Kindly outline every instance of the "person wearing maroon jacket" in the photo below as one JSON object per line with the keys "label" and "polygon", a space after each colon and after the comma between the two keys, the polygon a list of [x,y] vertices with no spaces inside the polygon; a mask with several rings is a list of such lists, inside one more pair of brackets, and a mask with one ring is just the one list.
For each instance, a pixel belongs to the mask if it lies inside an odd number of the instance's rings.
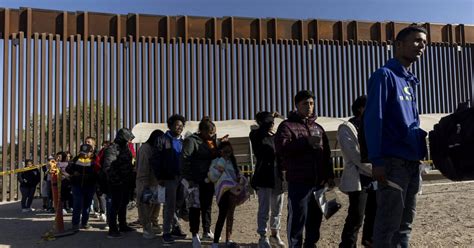
{"label": "person wearing maroon jacket", "polygon": [[[320,235],[319,231],[322,218],[322,213],[314,196],[314,192],[324,187],[326,183],[332,188],[334,185],[334,176],[332,164],[330,157],[330,148],[327,136],[322,126],[316,123],[317,116],[314,112],[314,94],[310,91],[304,90],[297,93],[294,99],[295,100],[296,110],[289,113],[288,119],[284,121],[279,125],[275,138],[275,147],[277,156],[279,156],[281,162],[282,170],[286,172],[286,179],[288,183],[288,220],[287,227],[289,247],[315,247]],[[303,243],[303,231],[305,231],[304,246]]]}

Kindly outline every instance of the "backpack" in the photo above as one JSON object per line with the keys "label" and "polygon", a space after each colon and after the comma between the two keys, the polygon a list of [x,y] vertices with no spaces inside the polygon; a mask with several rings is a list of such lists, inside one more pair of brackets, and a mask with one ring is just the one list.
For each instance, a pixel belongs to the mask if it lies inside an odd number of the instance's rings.
{"label": "backpack", "polygon": [[103,167],[103,160],[105,149],[108,147],[103,147],[98,153],[95,158],[95,164],[97,165],[98,171],[98,187],[99,191],[103,193],[107,193],[107,177]]}
{"label": "backpack", "polygon": [[474,156],[471,154],[474,150],[474,108],[470,107],[466,107],[459,109],[454,113],[444,117],[435,125],[433,130],[429,132],[430,153],[435,166],[444,176],[453,181],[470,180],[474,179]]}

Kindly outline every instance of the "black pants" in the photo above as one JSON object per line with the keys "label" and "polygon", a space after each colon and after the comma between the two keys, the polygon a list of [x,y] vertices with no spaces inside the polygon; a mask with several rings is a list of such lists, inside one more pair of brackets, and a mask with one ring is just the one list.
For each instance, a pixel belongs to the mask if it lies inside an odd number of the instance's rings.
{"label": "black pants", "polygon": [[232,194],[228,191],[222,195],[219,203],[218,204],[219,210],[218,217],[215,228],[214,237],[214,243],[218,243],[221,235],[224,224],[225,221],[226,223],[226,241],[228,241],[227,238],[229,238],[232,233],[232,229],[234,217],[235,208],[236,206],[232,199]]}
{"label": "black pants", "polygon": [[[320,228],[323,215],[314,196],[313,192],[318,191],[320,187],[293,182],[288,182],[288,219],[287,224],[289,248],[315,247],[320,237]],[[303,232],[305,236],[303,243]]]}
{"label": "black pants", "polygon": [[342,233],[341,238],[340,248],[349,248],[356,247],[358,232],[364,222],[362,240],[372,242],[372,238],[376,211],[376,202],[375,191],[371,190],[367,191],[365,190],[361,190],[363,191],[349,192],[349,204],[348,213]]}
{"label": "black pants", "polygon": [[36,186],[32,187],[26,186],[20,186],[20,190],[22,195],[21,204],[22,209],[30,208],[31,207],[34,196],[36,190]]}
{"label": "black pants", "polygon": [[65,179],[64,178],[61,182],[61,200],[63,204],[63,208],[68,209],[72,208],[73,205],[72,188],[70,181],[71,180]]}
{"label": "black pants", "polygon": [[205,182],[199,184],[199,192],[200,208],[189,208],[189,217],[190,231],[192,234],[196,234],[199,232],[199,228],[200,216],[202,219],[202,225],[204,233],[210,232],[211,220],[211,213],[212,201],[214,193],[214,185],[211,183],[203,183]]}
{"label": "black pants", "polygon": [[122,186],[120,187],[109,187],[109,192],[111,200],[111,204],[110,213],[108,214],[108,218],[109,230],[114,232],[119,230],[117,224],[117,217],[118,221],[120,227],[126,227],[126,218],[127,206],[129,202],[130,196],[130,191],[129,187]]}

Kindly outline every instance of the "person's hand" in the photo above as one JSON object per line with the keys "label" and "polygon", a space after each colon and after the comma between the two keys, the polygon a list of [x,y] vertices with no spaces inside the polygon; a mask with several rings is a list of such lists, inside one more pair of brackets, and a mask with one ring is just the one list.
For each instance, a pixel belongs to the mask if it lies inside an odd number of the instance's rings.
{"label": "person's hand", "polygon": [[382,185],[386,185],[388,184],[385,173],[385,168],[382,166],[378,167],[372,167],[372,175],[375,180],[377,180],[378,183]]}
{"label": "person's hand", "polygon": [[221,142],[229,142],[229,134],[227,134],[218,140]]}

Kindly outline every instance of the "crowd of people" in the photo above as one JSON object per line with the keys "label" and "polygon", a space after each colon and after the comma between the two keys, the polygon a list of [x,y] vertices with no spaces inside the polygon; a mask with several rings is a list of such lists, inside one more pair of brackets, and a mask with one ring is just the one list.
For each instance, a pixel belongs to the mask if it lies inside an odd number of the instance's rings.
{"label": "crowd of people", "polygon": [[[259,235],[258,247],[286,247],[280,236],[282,212],[285,197],[283,182],[287,183],[288,212],[286,229],[289,247],[317,247],[323,215],[316,193],[322,189],[335,187],[333,167],[328,137],[323,127],[318,123],[315,111],[315,96],[311,91],[303,90],[294,95],[295,108],[275,131],[274,119],[279,114],[269,111],[258,112],[255,119],[258,125],[250,131],[251,145],[256,157],[256,167],[249,181],[239,170],[228,135],[216,138],[216,125],[207,117],[201,119],[197,132],[184,138],[182,133],[186,124],[186,118],[178,114],[170,116],[167,121],[168,131],[154,130],[138,151],[134,165],[135,153],[131,145],[134,135],[126,127],[118,130],[115,140],[97,152],[94,138],[88,137],[80,147],[78,155],[71,159],[67,153],[58,153],[56,159],[63,164],[65,177],[61,198],[66,209],[72,208],[72,229],[89,229],[88,218],[95,202],[97,211],[108,221],[108,238],[122,238],[122,233],[136,230],[126,223],[127,205],[135,194],[144,238],[151,239],[156,236],[160,212],[163,212],[162,239],[165,245],[188,236],[179,223],[188,220],[193,247],[201,247],[201,240],[212,241],[212,248],[217,247],[221,240],[229,247],[239,246],[232,239],[233,224],[235,209],[247,199],[249,187],[255,188],[258,199],[258,212],[256,218],[256,230]],[[426,46],[426,30],[418,26],[409,26],[399,32],[394,43],[395,57],[373,74],[368,82],[368,96],[359,96],[352,105],[353,118],[339,126],[337,135],[344,159],[344,168],[339,189],[348,195],[349,205],[339,247],[356,247],[359,229],[363,226],[361,245],[368,247],[408,247],[420,180],[419,161],[426,156],[425,132],[420,127],[414,88],[420,83],[408,68],[421,56]],[[29,211],[36,186],[40,180],[40,170],[30,170],[19,175],[22,195],[22,211]],[[218,216],[213,233],[211,229],[211,212],[214,196],[218,207]],[[52,208],[46,196],[44,208]],[[32,166],[32,161],[26,161],[26,166]],[[226,223],[225,235],[221,234]],[[160,201],[160,195],[166,196]]]}

